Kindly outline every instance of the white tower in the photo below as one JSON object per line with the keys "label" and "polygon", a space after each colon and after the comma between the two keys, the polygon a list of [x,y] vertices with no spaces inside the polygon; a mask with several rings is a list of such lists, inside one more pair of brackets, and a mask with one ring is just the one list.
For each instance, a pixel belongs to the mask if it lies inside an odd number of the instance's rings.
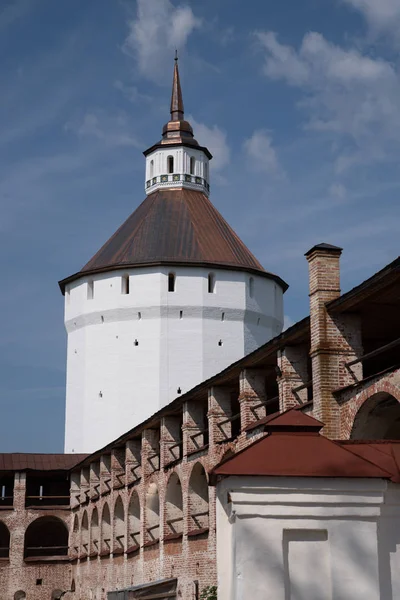
{"label": "white tower", "polygon": [[279,277],[266,272],[209,201],[209,161],[212,155],[194,139],[191,125],[185,120],[177,62],[175,62],[171,106],[171,119],[164,127],[161,141],[146,151],[146,198],[142,203],[81,271],[61,281],[60,286],[65,298],[65,324],[68,336],[65,452],[91,452],[105,445],[202,381],[210,377],[281,332],[283,321],[283,293],[288,286]]}

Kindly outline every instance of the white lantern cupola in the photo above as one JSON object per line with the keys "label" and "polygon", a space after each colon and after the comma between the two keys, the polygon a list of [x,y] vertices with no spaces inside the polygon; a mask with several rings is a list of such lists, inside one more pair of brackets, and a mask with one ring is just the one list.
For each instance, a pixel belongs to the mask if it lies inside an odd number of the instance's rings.
{"label": "white lantern cupola", "polygon": [[145,188],[147,195],[158,189],[185,188],[201,191],[208,196],[210,188],[209,181],[209,162],[212,156],[208,149],[199,145],[196,139],[194,139],[192,127],[188,121],[184,120],[184,108],[178,68],[178,59],[176,54],[174,69],[170,111],[171,119],[164,126],[161,140],[144,152],[146,159],[146,181]]}

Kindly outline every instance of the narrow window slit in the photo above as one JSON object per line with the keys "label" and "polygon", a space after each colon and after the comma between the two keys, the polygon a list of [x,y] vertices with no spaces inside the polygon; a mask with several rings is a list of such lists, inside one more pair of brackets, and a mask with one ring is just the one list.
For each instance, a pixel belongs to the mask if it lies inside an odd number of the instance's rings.
{"label": "narrow window slit", "polygon": [[129,275],[124,275],[121,280],[121,293],[125,295],[129,294],[130,292],[130,282]]}
{"label": "narrow window slit", "polygon": [[254,281],[253,277],[250,277],[249,282],[249,294],[250,298],[252,298],[254,294]]}
{"label": "narrow window slit", "polygon": [[94,281],[92,280],[87,283],[87,299],[89,299],[89,300],[94,298]]}
{"label": "narrow window slit", "polygon": [[211,272],[208,276],[208,293],[215,293],[215,275],[212,273]]}
{"label": "narrow window slit", "polygon": [[175,286],[176,278],[174,273],[169,273],[168,276],[168,292],[175,292]]}

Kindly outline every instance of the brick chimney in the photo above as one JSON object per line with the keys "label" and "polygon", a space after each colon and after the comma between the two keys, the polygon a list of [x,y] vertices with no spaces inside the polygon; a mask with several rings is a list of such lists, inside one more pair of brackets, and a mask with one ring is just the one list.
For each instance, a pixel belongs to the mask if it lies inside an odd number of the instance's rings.
{"label": "brick chimney", "polygon": [[[340,296],[340,257],[343,249],[332,245],[323,243],[312,247],[306,254],[309,265],[310,319],[311,333],[311,348],[310,353],[312,364],[313,398],[314,405],[313,415],[324,423],[323,432],[327,437],[337,439],[341,438],[340,415],[339,406],[332,392],[337,389],[355,382],[356,376],[346,367],[346,363],[362,354],[360,318],[353,314],[333,313],[327,310],[326,305]],[[362,378],[362,367],[360,363],[356,370],[357,378]]]}

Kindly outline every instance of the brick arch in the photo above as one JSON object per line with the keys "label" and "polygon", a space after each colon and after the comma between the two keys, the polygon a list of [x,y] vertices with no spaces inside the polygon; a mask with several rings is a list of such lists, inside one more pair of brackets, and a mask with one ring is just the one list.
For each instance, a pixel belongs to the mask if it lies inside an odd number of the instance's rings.
{"label": "brick arch", "polygon": [[126,511],[128,523],[128,534],[127,545],[129,551],[137,548],[140,546],[141,526],[141,513],[142,509],[140,496],[137,490],[133,489],[128,499],[128,506]]}
{"label": "brick arch", "polygon": [[193,466],[190,474],[188,495],[189,517],[189,521],[188,526],[189,532],[193,532],[197,530],[208,530],[209,526],[209,484],[207,472],[201,461],[197,461]]}
{"label": "brick arch", "polygon": [[0,557],[3,558],[9,558],[10,542],[10,533],[9,529],[6,524],[2,521],[0,521]]}
{"label": "brick arch", "polygon": [[113,553],[122,553],[125,548],[126,512],[122,496],[118,494],[115,500],[113,514]]}
{"label": "brick arch", "polygon": [[31,557],[56,556],[66,556],[68,553],[68,529],[66,523],[60,518],[53,516],[42,516],[33,520],[27,528],[25,532],[24,545],[24,558]]}
{"label": "brick arch", "polygon": [[101,551],[101,555],[109,555],[111,551],[112,547],[112,527],[111,514],[108,502],[105,502],[103,506],[101,514],[100,533],[101,540],[100,543]]}
{"label": "brick arch", "polygon": [[82,556],[86,556],[89,552],[89,522],[88,513],[86,509],[85,509],[82,514],[80,529],[80,552]]}
{"label": "brick arch", "polygon": [[92,510],[90,517],[90,555],[96,555],[100,550],[100,532],[99,511],[96,505]]}
{"label": "brick arch", "polygon": [[363,405],[374,396],[378,394],[388,394],[400,403],[400,387],[387,380],[381,380],[370,386],[364,390],[354,398],[350,399],[341,409],[340,413],[341,435],[341,439],[349,439],[351,435],[356,417]]}
{"label": "brick arch", "polygon": [[160,489],[157,480],[154,479],[148,483],[145,492],[145,543],[158,541],[160,536]]}
{"label": "brick arch", "polygon": [[183,535],[183,494],[181,480],[177,472],[173,470],[168,479],[165,494],[165,500],[164,504],[165,508],[165,535]]}
{"label": "brick arch", "polygon": [[76,557],[79,552],[79,535],[80,527],[79,518],[78,514],[75,514],[72,521],[72,526],[70,534],[70,539],[69,544],[70,548],[71,556]]}

